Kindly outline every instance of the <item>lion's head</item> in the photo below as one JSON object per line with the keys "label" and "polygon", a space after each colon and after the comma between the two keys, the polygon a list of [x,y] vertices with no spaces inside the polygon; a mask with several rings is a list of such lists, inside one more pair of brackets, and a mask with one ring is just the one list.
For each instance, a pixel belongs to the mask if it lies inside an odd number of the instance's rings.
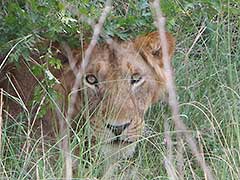
{"label": "lion's head", "polygon": [[[162,54],[160,44],[160,40],[157,32],[153,32],[145,36],[139,37],[133,41],[118,42],[114,49],[107,44],[98,44],[94,49],[91,56],[90,62],[86,69],[82,79],[84,88],[80,87],[84,93],[79,93],[79,100],[74,109],[79,112],[83,108],[88,107],[89,111],[88,115],[91,127],[95,136],[103,140],[103,148],[105,153],[112,152],[121,149],[118,147],[125,147],[123,153],[126,156],[131,155],[134,150],[135,143],[142,134],[144,126],[144,114],[151,104],[155,103],[165,95],[165,74],[163,69]],[[167,38],[169,55],[172,56],[174,50],[175,42],[174,38],[168,33],[166,33]],[[63,78],[64,86],[69,86],[66,88],[70,90],[74,80],[70,80],[68,75],[65,74]],[[75,59],[80,62],[82,57],[79,53],[75,54]],[[161,74],[156,73],[156,69],[160,69]],[[71,76],[74,77],[73,73]]]}

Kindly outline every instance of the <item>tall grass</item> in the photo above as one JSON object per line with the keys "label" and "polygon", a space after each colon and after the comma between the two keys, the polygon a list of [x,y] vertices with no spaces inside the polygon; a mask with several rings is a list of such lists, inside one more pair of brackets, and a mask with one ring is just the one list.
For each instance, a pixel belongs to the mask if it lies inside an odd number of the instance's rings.
{"label": "tall grass", "polygon": [[[192,19],[193,28],[190,32],[184,27],[174,34],[177,39],[176,52],[173,59],[173,64],[175,71],[176,83],[181,112],[181,117],[189,128],[190,132],[194,138],[198,140],[202,153],[204,153],[205,159],[210,165],[217,179],[222,180],[236,180],[240,178],[240,63],[239,22],[239,18],[231,16],[226,13],[223,17],[220,13],[215,19],[215,25],[213,28],[209,27],[201,34],[197,42],[193,44],[198,34],[199,27],[199,23]],[[60,150],[57,144],[51,145],[43,137],[33,138],[27,138],[28,132],[26,124],[26,117],[24,113],[15,119],[9,116],[5,117],[2,129],[2,146],[0,160],[0,179],[57,179],[62,177],[62,169],[64,161]],[[137,147],[137,152],[133,159],[122,160],[118,179],[126,179],[123,173],[128,166],[134,166],[134,170],[140,179],[168,179],[163,160],[166,155],[166,149],[164,135],[163,120],[167,119],[171,126],[169,132],[173,140],[173,144],[176,145],[176,134],[171,119],[171,115],[166,104],[162,103],[158,103],[150,108],[144,117],[147,125],[146,136],[139,140]],[[78,162],[75,171],[75,177],[88,178],[100,177],[103,170],[103,163],[107,160],[100,156],[99,143],[91,145],[91,141],[86,141],[86,138],[90,138],[89,124],[87,123],[76,132],[72,141],[71,146],[72,151],[77,152],[74,156],[74,162]],[[185,144],[183,150],[184,164],[184,175],[185,179],[204,179],[204,175],[200,167],[197,165],[195,157],[190,152],[187,145]],[[186,59],[186,53],[192,45],[192,49]],[[29,143],[29,151],[26,152],[26,147]],[[82,121],[81,115],[77,121]]]}

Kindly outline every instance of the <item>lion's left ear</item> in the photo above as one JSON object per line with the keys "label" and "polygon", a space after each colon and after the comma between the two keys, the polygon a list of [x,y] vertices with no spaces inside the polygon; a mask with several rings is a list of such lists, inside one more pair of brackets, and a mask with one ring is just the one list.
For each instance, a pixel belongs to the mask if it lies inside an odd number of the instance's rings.
{"label": "lion's left ear", "polygon": [[[141,36],[139,37],[134,40],[134,45],[136,49],[145,60],[153,67],[157,65],[161,68],[163,67],[162,53],[162,49],[161,47],[159,33],[157,32],[154,32],[150,33],[145,36]],[[170,33],[166,32],[166,36],[168,48],[168,52],[171,59],[175,49],[175,39]]]}
{"label": "lion's left ear", "polygon": [[[139,37],[134,40],[134,44],[135,48],[139,53],[147,64],[155,71],[155,76],[157,84],[156,90],[152,98],[152,102],[154,103],[158,101],[160,99],[165,99],[166,95],[166,76],[163,67],[162,51],[161,44],[161,40],[158,32],[153,32],[143,36]],[[170,33],[166,32],[167,45],[168,49],[168,53],[171,59],[175,49],[175,40],[173,36]]]}

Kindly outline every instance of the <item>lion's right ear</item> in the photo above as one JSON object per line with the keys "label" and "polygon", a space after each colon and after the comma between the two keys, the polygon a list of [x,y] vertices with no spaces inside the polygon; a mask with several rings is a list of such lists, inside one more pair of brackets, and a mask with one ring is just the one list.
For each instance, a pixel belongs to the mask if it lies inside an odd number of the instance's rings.
{"label": "lion's right ear", "polygon": [[[136,49],[144,59],[145,60],[146,60],[148,64],[156,70],[156,66],[163,68],[162,51],[161,44],[161,40],[159,36],[159,35],[158,31],[147,34],[146,36],[141,36],[139,37],[134,40],[134,45]],[[171,59],[175,49],[175,40],[171,34],[167,32],[165,32],[167,41],[168,48],[168,52]]]}

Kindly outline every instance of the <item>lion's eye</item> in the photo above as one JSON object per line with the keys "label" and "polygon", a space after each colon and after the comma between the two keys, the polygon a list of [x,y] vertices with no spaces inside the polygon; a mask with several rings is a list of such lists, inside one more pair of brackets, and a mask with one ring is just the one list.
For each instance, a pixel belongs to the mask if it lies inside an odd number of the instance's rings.
{"label": "lion's eye", "polygon": [[97,77],[91,74],[87,75],[86,75],[85,79],[87,80],[85,81],[91,85],[94,85],[98,83],[98,79],[96,78]]}
{"label": "lion's eye", "polygon": [[131,76],[131,81],[130,82],[132,85],[137,83],[143,78],[139,75],[141,74],[136,73]]}

